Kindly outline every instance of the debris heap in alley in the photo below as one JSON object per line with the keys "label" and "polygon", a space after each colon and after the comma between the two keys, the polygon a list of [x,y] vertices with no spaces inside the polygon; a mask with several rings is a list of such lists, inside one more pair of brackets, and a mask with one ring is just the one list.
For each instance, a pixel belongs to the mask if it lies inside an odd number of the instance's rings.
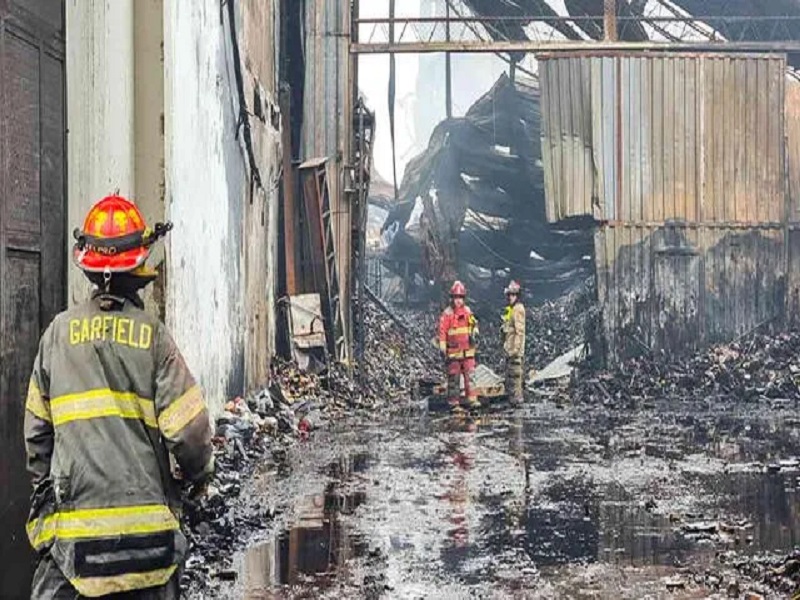
{"label": "debris heap in alley", "polygon": [[217,470],[205,496],[188,500],[184,519],[190,543],[190,554],[183,577],[182,585],[201,595],[222,580],[237,577],[231,565],[232,554],[253,532],[265,527],[274,516],[271,508],[262,506],[258,498],[240,496],[242,485],[258,468],[285,463],[288,446],[302,441],[327,422],[367,411],[378,411],[411,397],[418,380],[430,376],[430,366],[437,366],[436,350],[425,343],[424,323],[420,320],[405,323],[376,303],[368,302],[366,306],[367,344],[364,364],[350,376],[345,367],[334,365],[320,373],[305,373],[289,362],[273,363],[270,387],[246,399],[236,398],[226,403],[224,412],[218,419],[214,441]]}
{"label": "debris heap in alley", "polygon": [[624,407],[637,405],[643,401],[665,399],[681,401],[701,401],[720,400],[746,403],[764,400],[800,400],[800,332],[794,331],[774,335],[758,333],[740,341],[711,348],[694,355],[669,362],[658,356],[645,356],[627,361],[612,372],[594,374],[586,372],[576,379],[573,388],[573,397],[579,401]]}

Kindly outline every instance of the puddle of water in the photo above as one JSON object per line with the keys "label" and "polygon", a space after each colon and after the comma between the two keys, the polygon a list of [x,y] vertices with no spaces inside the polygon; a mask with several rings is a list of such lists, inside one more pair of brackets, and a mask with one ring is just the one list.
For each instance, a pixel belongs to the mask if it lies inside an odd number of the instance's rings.
{"label": "puddle of water", "polygon": [[283,530],[271,539],[253,546],[245,553],[241,567],[244,597],[251,600],[272,599],[281,588],[312,585],[316,590],[323,588],[332,583],[340,570],[351,560],[365,555],[367,547],[363,536],[352,532],[342,520],[341,516],[351,514],[367,500],[364,491],[343,492],[340,488],[342,483],[354,474],[364,472],[368,467],[369,457],[362,453],[331,463],[324,472],[331,479],[323,493],[305,496],[295,504],[296,518],[291,526]]}
{"label": "puddle of water", "polygon": [[[574,565],[611,567],[621,579],[626,568],[650,573],[650,584],[683,565],[710,565],[719,551],[734,550],[746,556],[763,551],[789,551],[800,539],[800,471],[772,473],[725,469],[726,461],[768,461],[800,451],[800,445],[786,424],[759,422],[751,417],[678,415],[643,425],[631,419],[561,413],[505,419],[496,415],[482,420],[437,419],[422,434],[410,430],[387,437],[384,431],[365,432],[356,446],[366,439],[376,446],[375,459],[362,452],[319,468],[322,491],[294,502],[294,520],[270,540],[248,549],[243,559],[241,579],[247,598],[271,598],[292,588],[292,597],[314,597],[352,575],[348,567],[378,550],[384,559],[378,562],[391,597],[422,596],[454,586],[494,586],[500,579],[506,591],[565,579]],[[680,526],[696,520],[723,524],[723,531],[688,535]]]}

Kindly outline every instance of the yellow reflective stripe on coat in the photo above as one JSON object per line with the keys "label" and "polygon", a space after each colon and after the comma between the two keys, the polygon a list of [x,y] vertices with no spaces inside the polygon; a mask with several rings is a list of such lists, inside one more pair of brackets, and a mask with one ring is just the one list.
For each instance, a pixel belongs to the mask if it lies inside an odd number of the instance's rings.
{"label": "yellow reflective stripe on coat", "polygon": [[76,588],[81,595],[88,597],[97,597],[155,587],[165,585],[173,575],[178,566],[174,566],[142,573],[133,573],[103,577],[79,578],[70,579],[70,583]]}
{"label": "yellow reflective stripe on coat", "polygon": [[155,533],[179,529],[179,523],[169,507],[162,505],[142,505],[124,507],[89,509],[59,512],[36,519],[28,523],[27,532],[32,546],[37,549],[56,538],[63,540],[87,539]]}
{"label": "yellow reflective stripe on coat", "polygon": [[469,335],[471,331],[471,327],[459,327],[457,328],[452,328],[448,330],[448,335],[452,336],[461,335]]}
{"label": "yellow reflective stripe on coat", "polygon": [[39,517],[27,522],[26,529],[29,541],[33,549],[37,551],[55,538],[55,522],[54,515]]}
{"label": "yellow reflective stripe on coat", "polygon": [[54,425],[62,425],[72,421],[83,420],[105,417],[116,417],[141,420],[150,427],[157,428],[154,402],[128,392],[118,392],[105,388],[61,396],[51,400],[50,407]]}
{"label": "yellow reflective stripe on coat", "polygon": [[27,410],[37,417],[48,422],[52,422],[52,419],[50,409],[45,402],[43,397],[35,381],[32,378],[29,383],[25,409]]}
{"label": "yellow reflective stripe on coat", "polygon": [[158,418],[158,424],[163,435],[167,438],[175,438],[186,425],[206,408],[200,387],[196,384],[162,411]]}

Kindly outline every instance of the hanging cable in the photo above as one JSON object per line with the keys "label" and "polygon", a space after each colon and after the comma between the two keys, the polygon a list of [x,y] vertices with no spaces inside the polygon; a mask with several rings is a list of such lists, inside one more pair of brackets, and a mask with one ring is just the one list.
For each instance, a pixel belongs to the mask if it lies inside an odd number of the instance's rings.
{"label": "hanging cable", "polygon": [[250,116],[245,95],[240,54],[239,50],[234,0],[222,0],[223,6],[227,6],[229,27],[233,57],[233,63],[239,101],[239,114],[236,129],[236,139],[238,140],[240,130],[242,132],[250,170],[250,178],[251,192],[254,185],[260,189],[264,190],[260,172],[256,159],[253,146]]}

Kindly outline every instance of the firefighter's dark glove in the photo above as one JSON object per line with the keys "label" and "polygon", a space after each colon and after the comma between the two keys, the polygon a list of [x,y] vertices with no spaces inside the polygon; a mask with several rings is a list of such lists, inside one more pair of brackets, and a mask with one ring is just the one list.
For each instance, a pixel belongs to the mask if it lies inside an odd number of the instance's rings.
{"label": "firefighter's dark glove", "polygon": [[209,485],[213,478],[215,471],[215,462],[213,454],[212,454],[203,469],[189,484],[187,492],[187,498],[192,501],[196,501],[204,497],[208,490]]}
{"label": "firefighter's dark glove", "polygon": [[189,488],[187,496],[189,500],[196,502],[206,496],[209,487],[210,479],[204,479],[199,481],[192,483]]}

